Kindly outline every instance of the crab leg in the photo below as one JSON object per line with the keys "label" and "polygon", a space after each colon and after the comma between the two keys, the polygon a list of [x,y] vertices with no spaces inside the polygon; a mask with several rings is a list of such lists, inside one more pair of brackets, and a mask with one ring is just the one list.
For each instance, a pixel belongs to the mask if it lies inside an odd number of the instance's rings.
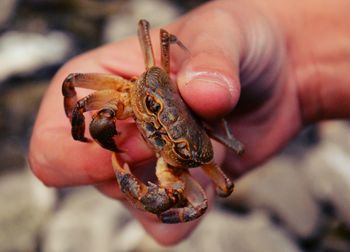
{"label": "crab leg", "polygon": [[230,195],[233,191],[234,185],[232,182],[225,174],[218,165],[213,162],[207,164],[205,164],[201,166],[202,170],[211,178],[216,185],[217,186],[216,191],[218,195],[222,197],[226,197]]}
{"label": "crab leg", "polygon": [[[146,185],[132,174],[127,164],[124,164],[122,168],[117,160],[115,152],[112,155],[112,165],[121,191],[126,195],[128,200],[135,206],[153,213],[158,214],[174,206],[177,202],[176,191],[175,193],[176,187],[171,188],[169,189],[162,186],[162,183],[166,184],[166,181],[174,179],[174,177],[163,176],[160,182],[161,186],[159,186],[151,182]],[[163,163],[157,163],[156,170],[164,170],[159,173],[167,173],[165,170],[166,168]],[[178,184],[179,188],[181,188],[181,183]]]}
{"label": "crab leg", "polygon": [[150,25],[148,21],[144,20],[140,20],[138,26],[138,36],[141,47],[141,49],[144,55],[145,65],[147,69],[152,68],[155,64],[154,56],[150,35]]}
{"label": "crab leg", "polygon": [[179,178],[185,183],[185,189],[183,193],[183,196],[187,201],[186,205],[182,207],[178,208],[172,208],[158,215],[160,219],[163,223],[178,223],[187,222],[195,219],[203,215],[206,210],[208,205],[206,195],[203,189],[199,183],[191,176],[188,170],[183,170]]}
{"label": "crab leg", "polygon": [[91,73],[72,73],[67,76],[63,83],[62,87],[62,91],[64,98],[64,104],[65,112],[67,117],[71,118],[71,114],[76,104],[77,100],[77,95],[74,87],[78,87],[96,90],[110,89],[121,92],[126,92],[131,88],[132,82],[125,79],[119,76],[109,74]]}
{"label": "crab leg", "polygon": [[244,153],[244,145],[235,138],[232,133],[225,119],[222,119],[223,126],[226,134],[226,136],[224,136],[208,128],[206,128],[206,132],[207,132],[209,136],[221,143],[236,153],[236,154],[240,156],[241,155]]}
{"label": "crab leg", "polygon": [[164,70],[169,74],[170,70],[170,35],[166,30],[162,29],[160,31],[161,49],[161,64]]}
{"label": "crab leg", "polygon": [[184,192],[185,186],[184,182],[180,179],[180,174],[175,173],[175,170],[169,167],[162,157],[159,157],[157,161],[156,171],[156,175],[161,186],[168,189],[168,190],[173,192],[173,194],[182,193]]}
{"label": "crab leg", "polygon": [[90,124],[90,132],[92,137],[103,147],[110,150],[119,152],[121,151],[116,145],[113,139],[113,136],[117,135],[115,124],[116,119],[123,119],[132,116],[132,111],[130,108],[130,101],[128,93],[122,93],[112,90],[99,90],[83,98],[77,102],[71,113],[72,136],[76,140],[87,142],[87,138],[84,136],[85,128],[85,118],[83,114],[85,112],[93,110],[100,110],[93,116],[93,120]]}
{"label": "crab leg", "polygon": [[175,35],[171,34],[165,30],[160,28],[161,53],[161,64],[164,70],[169,74],[170,70],[170,44],[174,44],[175,43],[181,48],[189,54],[189,51],[184,45]]}

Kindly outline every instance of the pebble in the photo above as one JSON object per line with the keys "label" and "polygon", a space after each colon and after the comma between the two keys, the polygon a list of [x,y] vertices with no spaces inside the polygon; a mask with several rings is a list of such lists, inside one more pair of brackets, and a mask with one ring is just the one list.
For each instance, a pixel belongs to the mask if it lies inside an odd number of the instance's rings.
{"label": "pebble", "polygon": [[[113,239],[117,239],[118,236],[123,234],[125,228],[131,220],[130,215],[120,202],[108,198],[104,196],[91,187],[83,187],[85,188],[76,189],[66,196],[57,211],[47,224],[42,233],[43,244],[42,245],[43,251],[58,252],[83,251],[85,252],[106,251],[112,251]],[[125,247],[128,247],[127,241],[124,241]],[[131,235],[129,239],[135,239]]]}
{"label": "pebble", "polygon": [[339,146],[329,142],[322,144],[312,152],[308,153],[305,162],[304,174],[309,187],[315,198],[322,202],[330,204],[336,211],[342,221],[346,223],[349,228],[350,226],[350,158],[348,152]]}
{"label": "pebble", "polygon": [[0,36],[0,83],[13,76],[27,76],[38,70],[62,63],[69,56],[72,46],[72,42],[68,36],[63,32],[53,31],[46,34],[33,33],[29,32],[9,31]]}
{"label": "pebble", "polygon": [[0,232],[0,251],[36,251],[37,246],[38,234],[41,228],[49,218],[52,212],[56,202],[56,197],[55,190],[46,187],[34,177],[34,176],[27,168],[27,170],[11,174],[7,174],[0,177]]}
{"label": "pebble", "polygon": [[294,166],[300,165],[297,161],[284,157],[279,157],[272,160],[248,174],[236,182],[235,191],[230,197],[226,203],[236,205],[242,205],[246,208],[251,209],[264,209],[270,215],[282,222],[289,231],[297,237],[305,239],[311,237],[316,233],[320,223],[320,213],[318,205],[302,178],[302,176]]}
{"label": "pebble", "polygon": [[149,237],[145,235],[145,238],[134,251],[147,252],[145,251],[166,252],[180,252],[184,251],[199,252],[210,252],[214,251],[219,252],[235,251],[246,252],[276,251],[293,252],[300,251],[291,238],[284,230],[274,225],[264,213],[257,211],[245,216],[227,213],[217,209],[213,209],[206,217],[190,237],[178,245],[171,247],[163,247],[157,244]]}
{"label": "pebble", "polygon": [[148,20],[153,28],[155,27],[162,26],[172,21],[180,15],[180,11],[171,1],[153,0],[144,1],[142,0],[129,0],[127,5],[124,11],[120,11],[115,15],[113,15],[107,18],[104,34],[104,42],[110,42],[131,36],[137,35],[137,24],[140,19],[144,19]]}

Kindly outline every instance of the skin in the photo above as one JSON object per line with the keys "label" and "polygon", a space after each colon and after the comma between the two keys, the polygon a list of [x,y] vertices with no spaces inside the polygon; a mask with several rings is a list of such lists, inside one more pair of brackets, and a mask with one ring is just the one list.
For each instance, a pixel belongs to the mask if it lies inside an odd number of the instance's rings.
{"label": "skin", "polygon": [[[311,0],[298,2],[287,0],[245,0],[239,1],[219,0],[210,2],[180,18],[164,28],[175,35],[187,46],[191,53],[190,57],[179,48],[173,47],[171,54],[171,70],[183,98],[193,111],[205,119],[213,121],[225,115],[237,138],[245,144],[246,152],[242,158],[238,158],[214,141],[215,159],[232,178],[237,178],[276,153],[307,124],[330,118],[348,118],[350,113],[350,33],[349,0]],[[137,76],[144,71],[143,61],[136,37],[127,40],[103,46],[72,59],[55,76],[44,97],[33,132],[30,146],[29,159],[33,172],[48,186],[60,187],[84,185],[93,185],[103,193],[112,198],[123,200],[123,196],[118,190],[111,165],[111,154],[94,143],[86,144],[73,141],[70,134],[70,124],[64,114],[61,90],[62,81],[70,72],[93,72],[112,73],[127,77]],[[132,121],[119,121],[116,128],[123,133],[117,138],[118,146],[128,151],[120,156],[120,161],[128,162],[138,176],[152,176],[150,169],[153,165],[153,154],[145,144]],[[170,225],[161,224],[154,216],[127,206],[151,236],[164,245],[175,244],[187,236],[201,220],[183,224]],[[194,172],[208,194],[209,204],[214,199],[213,187],[206,177],[197,170]],[[157,41],[159,34],[157,30],[152,33],[152,40]],[[159,52],[159,44],[154,42],[155,52]],[[87,94],[81,89],[81,97]]]}

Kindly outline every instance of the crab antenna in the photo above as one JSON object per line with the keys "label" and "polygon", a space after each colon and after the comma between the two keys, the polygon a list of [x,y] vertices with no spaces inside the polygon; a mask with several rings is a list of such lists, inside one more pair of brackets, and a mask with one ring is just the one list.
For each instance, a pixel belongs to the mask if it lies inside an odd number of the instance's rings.
{"label": "crab antenna", "polygon": [[142,53],[143,51],[144,57],[145,65],[147,69],[155,65],[154,56],[149,29],[150,31],[150,25],[148,21],[142,19],[139,21],[138,28],[138,36],[141,47]]}

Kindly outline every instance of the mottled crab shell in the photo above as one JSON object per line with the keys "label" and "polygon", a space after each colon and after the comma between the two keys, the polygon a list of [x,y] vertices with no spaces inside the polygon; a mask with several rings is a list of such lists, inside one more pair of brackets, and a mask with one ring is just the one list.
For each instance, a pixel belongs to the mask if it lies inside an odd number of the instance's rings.
{"label": "mottled crab shell", "polygon": [[187,107],[179,94],[177,90],[164,70],[158,67],[152,67],[145,72],[141,76],[136,82],[131,91],[132,102],[136,123],[145,140],[149,143],[154,150],[162,156],[167,163],[173,166],[186,168],[195,167],[207,163],[213,159],[213,151],[210,139],[202,126]]}

